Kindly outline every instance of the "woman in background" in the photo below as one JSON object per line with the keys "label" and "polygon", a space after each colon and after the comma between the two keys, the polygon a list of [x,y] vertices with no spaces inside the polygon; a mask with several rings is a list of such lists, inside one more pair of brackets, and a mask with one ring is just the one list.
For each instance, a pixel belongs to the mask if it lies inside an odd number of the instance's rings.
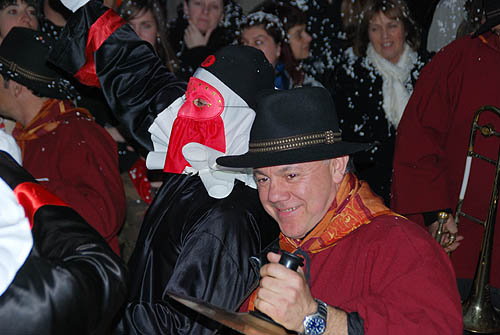
{"label": "woman in background", "polygon": [[236,34],[238,24],[242,16],[242,8],[233,0],[184,0],[180,7],[176,20],[169,24],[169,40],[176,53],[176,57],[180,60],[180,76],[187,81],[197,67],[211,54],[220,48],[224,46],[236,43]]}
{"label": "woman in background", "polygon": [[420,35],[404,0],[369,0],[364,8],[354,41],[353,53],[347,51],[345,63],[336,69],[335,82],[336,106],[344,140],[369,143],[375,143],[371,150],[353,155],[354,163],[359,177],[369,183],[373,191],[383,197],[387,206],[390,201],[390,190],[392,167],[396,130],[415,83],[421,70],[429,59],[427,55],[419,54]]}
{"label": "woman in background", "polygon": [[137,1],[129,0],[122,3],[118,10],[119,14],[129,23],[140,38],[150,43],[169,70],[174,73],[179,69],[179,63],[168,41],[167,20],[167,13],[165,8],[159,0],[139,0]]}
{"label": "woman in background", "polygon": [[279,61],[275,67],[276,73],[276,79],[275,84],[277,88],[284,89],[288,89],[301,86],[323,86],[314,77],[306,73],[302,68],[302,61],[310,57],[310,47],[312,38],[306,30],[306,26],[307,18],[304,12],[293,6],[285,3],[272,1],[267,1],[257,7],[253,12],[261,11],[266,13],[270,13],[278,17],[285,32],[285,37],[281,43],[281,47]]}
{"label": "woman in background", "polygon": [[256,48],[262,51],[271,65],[276,68],[280,60],[281,50],[282,44],[285,39],[285,32],[282,24],[278,17],[272,14],[261,11],[257,11],[250,14],[244,18],[241,26],[240,37],[240,44]]}

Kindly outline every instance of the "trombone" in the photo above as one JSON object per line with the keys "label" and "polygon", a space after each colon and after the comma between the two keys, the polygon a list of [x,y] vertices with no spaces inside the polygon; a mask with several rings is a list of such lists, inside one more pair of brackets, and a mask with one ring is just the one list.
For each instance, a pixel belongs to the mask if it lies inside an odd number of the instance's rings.
{"label": "trombone", "polygon": [[[491,264],[491,259],[499,192],[500,158],[500,145],[497,159],[493,160],[474,151],[474,145],[477,133],[481,134],[485,138],[493,137],[500,138],[500,132],[496,131],[492,124],[485,124],[481,125],[479,122],[480,116],[484,113],[492,113],[500,118],[500,109],[488,105],[482,107],[476,111],[472,125],[464,175],[455,216],[455,221],[458,225],[461,216],[480,224],[485,227],[478,264],[476,270],[471,291],[468,297],[462,304],[463,312],[464,329],[473,333],[494,334],[500,333],[500,315],[494,308],[490,299],[490,291],[489,287]],[[495,166],[495,172],[492,192],[488,209],[487,218],[483,221],[463,212],[462,207],[472,164],[472,158],[480,159],[492,164]]]}

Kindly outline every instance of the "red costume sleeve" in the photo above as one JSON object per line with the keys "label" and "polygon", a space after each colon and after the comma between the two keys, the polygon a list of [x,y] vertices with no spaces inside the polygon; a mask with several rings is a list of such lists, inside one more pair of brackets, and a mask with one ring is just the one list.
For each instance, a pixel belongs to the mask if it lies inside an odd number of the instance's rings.
{"label": "red costume sleeve", "polygon": [[460,85],[463,73],[460,69],[460,57],[462,44],[456,44],[439,52],[424,68],[416,84],[415,89],[409,101],[397,130],[392,189],[392,209],[403,214],[412,214],[448,208],[454,208],[457,203],[450,198],[447,188],[445,176],[448,162],[444,159],[444,150],[450,126],[455,112],[458,101],[456,94],[460,91],[455,88]]}
{"label": "red costume sleeve", "polygon": [[97,127],[86,120],[78,121],[79,126],[65,127],[59,127],[57,132],[72,132],[72,134],[61,134],[59,138],[73,139],[64,148],[68,148],[59,155],[60,159],[57,165],[59,170],[58,175],[63,178],[57,180],[51,180],[45,184],[47,188],[60,196],[106,239],[115,252],[119,253],[117,234],[123,223],[126,210],[125,198],[122,181],[118,169],[116,144],[103,129]]}

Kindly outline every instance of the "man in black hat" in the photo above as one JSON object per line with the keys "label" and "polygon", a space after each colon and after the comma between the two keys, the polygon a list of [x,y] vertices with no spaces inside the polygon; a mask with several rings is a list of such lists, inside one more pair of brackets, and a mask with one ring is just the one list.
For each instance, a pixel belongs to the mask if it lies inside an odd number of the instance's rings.
{"label": "man in black hat", "polygon": [[73,104],[74,90],[70,83],[46,63],[51,41],[45,34],[27,28],[15,27],[7,35],[0,46],[0,114],[18,122],[13,134],[22,149],[23,166],[46,187],[69,204],[106,239],[115,252],[119,254],[117,234],[123,222],[125,214],[125,201],[123,187],[118,168],[116,144],[103,128],[96,124],[88,111]]}
{"label": "man in black hat", "polygon": [[425,231],[412,222],[385,207],[381,198],[373,194],[366,182],[360,181],[348,167],[349,155],[369,147],[365,144],[348,143],[342,140],[331,95],[324,88],[300,88],[292,90],[263,92],[257,100],[256,119],[252,127],[248,153],[237,156],[225,156],[217,159],[218,164],[233,168],[253,168],[261,203],[280,226],[279,248],[304,257],[304,267],[295,272],[278,263],[280,256],[271,252],[267,254],[270,264],[262,266],[260,285],[247,301],[244,309],[258,309],[288,329],[303,334],[460,334],[462,327],[461,306],[450,263],[442,249]]}
{"label": "man in black hat", "polygon": [[[500,96],[498,92],[500,73],[500,0],[485,0],[484,5],[485,21],[473,35],[460,38],[442,49],[422,71],[399,125],[396,141],[392,190],[392,209],[426,224],[432,234],[437,228],[437,214],[442,211],[453,213],[461,196],[464,200],[462,211],[480,220],[486,219],[496,166],[475,158],[471,166],[466,193],[460,192],[466,169],[466,160],[472,123],[475,112],[484,105],[500,106]],[[444,228],[451,233],[459,235],[457,241],[446,250],[453,251],[451,258],[463,299],[467,298],[467,291],[472,282],[478,260],[484,230],[481,225],[465,217],[461,220],[458,228],[451,214]],[[491,286],[500,289],[500,235],[497,230],[492,249]],[[487,140],[478,134],[474,151],[495,160],[498,155],[498,140]],[[492,113],[483,113],[481,124],[491,123],[498,132],[500,120]],[[492,295],[494,304],[500,306],[498,292],[495,288]],[[500,220],[497,215],[496,224]]]}

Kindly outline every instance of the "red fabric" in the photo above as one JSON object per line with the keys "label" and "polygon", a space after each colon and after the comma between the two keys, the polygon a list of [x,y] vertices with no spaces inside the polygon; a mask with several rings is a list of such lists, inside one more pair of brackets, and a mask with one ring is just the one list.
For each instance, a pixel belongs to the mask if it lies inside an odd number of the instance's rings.
{"label": "red fabric", "polygon": [[16,186],[16,187],[13,191],[18,201],[24,209],[25,213],[28,218],[30,222],[30,228],[33,228],[34,218],[35,212],[41,207],[45,205],[68,206],[66,203],[40,185],[35,183],[26,182]]}
{"label": "red fabric", "polygon": [[[191,77],[185,94],[186,100],[179,110],[177,117],[173,124],[164,167],[164,171],[180,174],[188,164],[182,153],[182,149],[186,144],[194,142],[202,144],[224,153],[226,149],[225,144],[225,131],[223,122],[220,116],[224,108],[224,99],[217,89],[205,82],[197,78]],[[200,100],[202,100],[207,103],[202,106],[198,105]]]}
{"label": "red fabric", "polygon": [[310,253],[311,291],[313,296],[347,312],[358,312],[363,320],[366,335],[389,334],[421,335],[440,334],[462,334],[462,311],[452,267],[445,253],[429,236],[427,232],[416,224],[398,216],[381,215],[377,217],[369,224],[363,225],[331,247],[318,253]]}
{"label": "red fabric", "polygon": [[147,204],[151,204],[152,200],[151,191],[151,185],[147,176],[147,169],[145,160],[141,156],[133,165],[129,170],[128,174],[137,192],[143,201],[147,203]]}
{"label": "red fabric", "polygon": [[109,36],[127,22],[111,9],[109,9],[92,25],[89,31],[86,50],[85,52],[86,58],[86,62],[74,76],[83,84],[90,86],[101,87],[97,77],[95,65],[94,54]]}
{"label": "red fabric", "polygon": [[[498,78],[500,78],[500,53],[497,48],[497,35],[486,33],[484,39],[465,37],[452,43],[436,54],[429,64],[422,71],[398,128],[398,134],[396,141],[392,190],[393,197],[392,208],[397,212],[408,215],[448,208],[456,209],[463,176],[471,126],[474,113],[483,105],[492,105],[500,107],[500,96],[498,92]],[[494,169],[492,165],[477,159],[473,159],[471,174],[463,208],[466,213],[485,219],[492,189]],[[462,218],[459,227],[459,233],[465,237],[458,249],[452,253],[451,257],[457,276],[463,278],[473,278],[477,264],[483,232],[483,228],[478,224]],[[496,287],[500,287],[500,236],[498,228],[494,241],[491,275],[491,283]],[[498,140],[486,141],[478,134],[475,149],[487,156],[495,159],[498,155]],[[483,120],[495,124],[497,130],[500,129],[500,122],[488,116]]]}
{"label": "red fabric", "polygon": [[115,252],[119,253],[117,234],[123,223],[126,211],[125,196],[122,182],[118,168],[118,160],[116,143],[105,130],[75,108],[70,101],[64,101],[65,114],[60,112],[60,103],[49,103],[44,106],[50,106],[49,113],[58,124],[57,128],[50,132],[46,132],[43,127],[39,127],[43,119],[37,119],[25,128],[16,130],[15,135],[16,139],[23,137],[22,133],[27,133],[36,128],[40,129],[40,133],[36,133],[32,139],[25,140],[24,147],[23,165],[41,184],[73,208],[106,239]]}

